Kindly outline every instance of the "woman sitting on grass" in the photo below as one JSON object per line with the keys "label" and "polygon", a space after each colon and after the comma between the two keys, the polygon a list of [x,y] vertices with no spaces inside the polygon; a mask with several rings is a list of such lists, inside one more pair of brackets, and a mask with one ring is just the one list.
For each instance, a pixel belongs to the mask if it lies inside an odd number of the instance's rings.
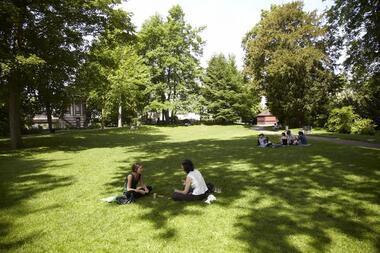
{"label": "woman sitting on grass", "polygon": [[280,140],[281,144],[285,146],[288,145],[288,140],[286,135],[285,132],[283,132],[281,137]]}
{"label": "woman sitting on grass", "polygon": [[290,145],[297,145],[298,143],[296,136],[292,135],[290,130],[288,130],[287,133],[287,144]]}
{"label": "woman sitting on grass", "polygon": [[258,142],[258,146],[261,147],[268,147],[272,146],[272,143],[270,142],[268,137],[264,136],[264,134],[260,133],[262,134],[259,134]]}
{"label": "woman sitting on grass", "polygon": [[182,168],[187,175],[185,180],[183,184],[184,184],[184,190],[179,190],[175,189],[172,195],[172,199],[176,201],[187,201],[202,200],[206,198],[208,194],[208,188],[202,175],[199,170],[195,169],[193,164],[191,160],[186,159],[181,163]]}
{"label": "woman sitting on grass", "polygon": [[[152,187],[150,186],[146,186],[144,183],[142,174],[144,169],[143,165],[139,163],[136,163],[132,165],[132,173],[128,174],[125,180],[123,196],[117,198],[116,201],[120,204],[132,203],[133,202],[137,199],[144,196],[148,194],[152,191]],[[138,187],[139,182],[140,183],[140,187]]]}

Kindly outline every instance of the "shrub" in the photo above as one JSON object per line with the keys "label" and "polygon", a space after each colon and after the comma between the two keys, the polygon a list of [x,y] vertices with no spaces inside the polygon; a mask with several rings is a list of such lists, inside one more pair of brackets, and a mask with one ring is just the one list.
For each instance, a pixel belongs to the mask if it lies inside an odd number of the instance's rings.
{"label": "shrub", "polygon": [[374,135],[375,133],[375,127],[376,127],[374,123],[371,119],[362,119],[362,118],[354,121],[353,126],[352,124],[351,132],[355,134],[363,134]]}
{"label": "shrub", "polygon": [[336,108],[334,109],[330,112],[328,120],[326,125],[328,130],[329,131],[334,132],[345,133],[349,133],[351,132],[351,128],[354,122],[358,117],[353,111],[352,107],[350,106],[346,106],[348,107]]}

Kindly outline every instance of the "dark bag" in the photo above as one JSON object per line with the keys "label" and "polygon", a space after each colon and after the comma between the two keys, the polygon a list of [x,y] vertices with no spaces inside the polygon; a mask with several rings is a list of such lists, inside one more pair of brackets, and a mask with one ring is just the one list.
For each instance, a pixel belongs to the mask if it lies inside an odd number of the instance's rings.
{"label": "dark bag", "polygon": [[207,183],[206,184],[206,185],[208,189],[206,192],[206,193],[210,194],[215,192],[215,188],[214,184],[213,184],[209,182]]}
{"label": "dark bag", "polygon": [[130,204],[134,202],[135,202],[135,198],[133,194],[134,193],[129,193],[129,194],[121,196],[118,196],[116,199],[116,203],[121,205],[126,204]]}

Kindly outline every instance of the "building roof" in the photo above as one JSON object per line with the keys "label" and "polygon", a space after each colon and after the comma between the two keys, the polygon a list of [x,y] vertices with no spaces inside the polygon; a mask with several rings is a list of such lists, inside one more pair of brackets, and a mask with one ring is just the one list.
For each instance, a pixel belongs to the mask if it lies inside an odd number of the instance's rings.
{"label": "building roof", "polygon": [[262,112],[257,115],[258,116],[275,116],[273,115],[272,115],[270,111],[268,110],[266,110]]}

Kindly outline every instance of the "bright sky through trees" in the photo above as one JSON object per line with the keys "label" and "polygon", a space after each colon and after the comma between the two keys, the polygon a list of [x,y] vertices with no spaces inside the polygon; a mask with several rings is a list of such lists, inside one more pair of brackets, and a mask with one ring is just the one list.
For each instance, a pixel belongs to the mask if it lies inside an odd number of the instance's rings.
{"label": "bright sky through trees", "polygon": [[[235,55],[238,67],[241,68],[243,64],[243,58],[244,54],[241,45],[242,38],[260,19],[261,9],[269,9],[271,4],[281,4],[293,1],[277,0],[269,0],[265,1],[253,0],[130,0],[121,6],[126,11],[134,13],[132,20],[139,30],[142,23],[149,17],[157,13],[166,18],[169,9],[175,4],[179,4],[185,12],[185,18],[193,27],[208,26],[202,34],[203,39],[207,41],[204,50],[204,55],[202,59],[202,66],[206,67],[208,60],[215,54],[222,53],[226,55],[231,54]],[[320,0],[304,0],[304,6],[306,11],[317,10],[320,14],[332,3],[331,0],[324,1]]]}

